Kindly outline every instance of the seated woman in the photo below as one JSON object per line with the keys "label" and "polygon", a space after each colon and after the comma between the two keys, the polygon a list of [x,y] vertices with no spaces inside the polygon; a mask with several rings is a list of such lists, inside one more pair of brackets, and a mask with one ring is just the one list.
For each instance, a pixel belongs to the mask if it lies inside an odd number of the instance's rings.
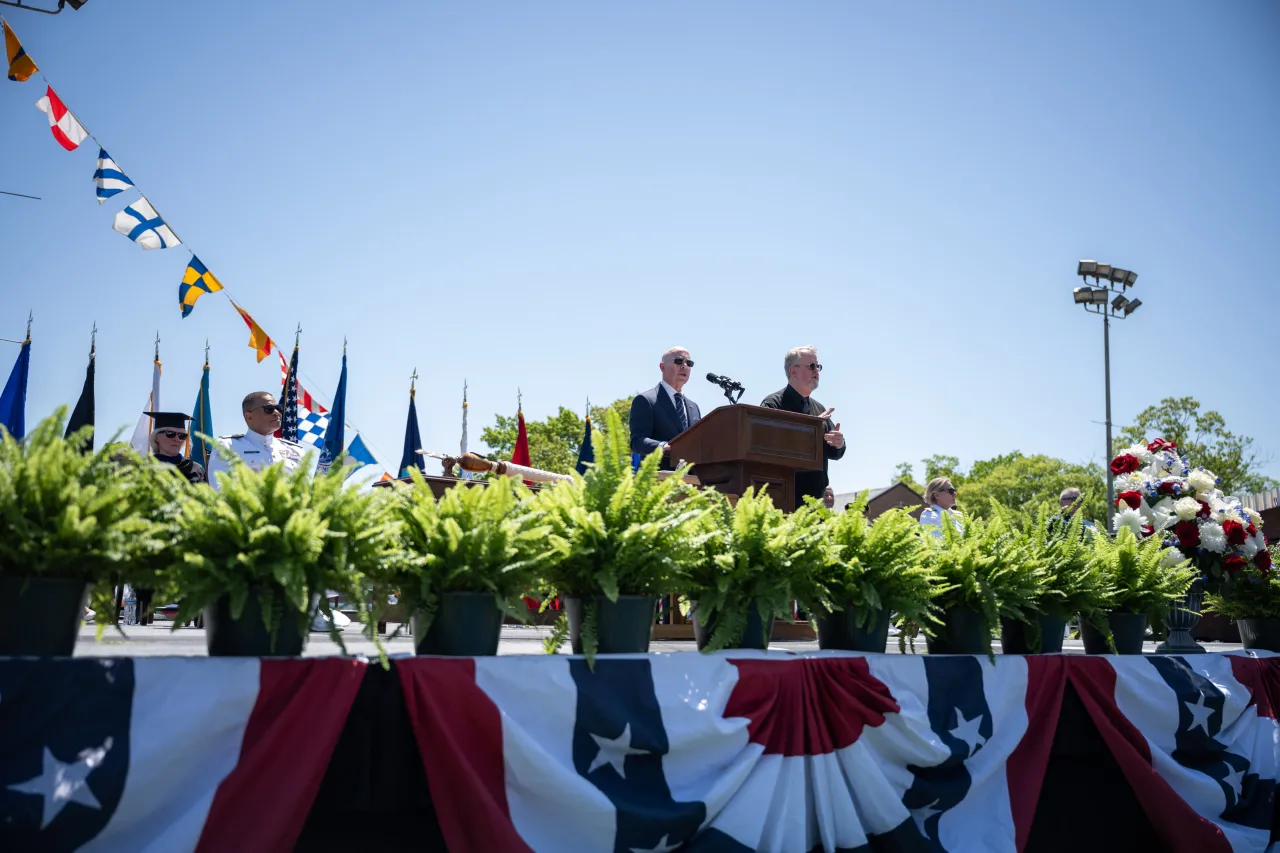
{"label": "seated woman", "polygon": [[[175,466],[190,483],[207,483],[207,478],[204,466],[185,456],[189,433],[186,424],[192,417],[182,413],[160,412],[145,412],[154,422],[149,444],[152,453],[159,462]],[[137,592],[138,625],[152,624],[154,620],[154,609],[152,605],[154,590],[139,588]]]}
{"label": "seated woman", "polygon": [[956,500],[956,489],[947,477],[939,477],[930,481],[926,488],[924,500],[928,507],[922,512],[919,521],[922,526],[933,527],[932,534],[938,537],[942,537],[941,525],[943,518],[949,519],[959,533],[964,531],[963,522],[958,509],[955,508]]}

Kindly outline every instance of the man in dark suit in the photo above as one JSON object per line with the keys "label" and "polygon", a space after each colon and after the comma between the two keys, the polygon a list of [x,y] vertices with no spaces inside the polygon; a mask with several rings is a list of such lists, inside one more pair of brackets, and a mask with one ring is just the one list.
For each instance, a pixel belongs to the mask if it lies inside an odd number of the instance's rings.
{"label": "man in dark suit", "polygon": [[818,386],[822,368],[816,350],[810,346],[790,349],[784,358],[784,367],[789,385],[765,398],[760,405],[764,407],[824,417],[824,451],[823,466],[820,471],[796,471],[794,489],[796,504],[800,505],[805,495],[821,499],[829,482],[827,469],[829,460],[842,458],[847,448],[839,423],[833,423],[829,416],[835,409],[826,409],[810,395]]}
{"label": "man in dark suit", "polygon": [[634,397],[630,414],[630,438],[632,451],[644,458],[657,449],[663,450],[661,469],[670,470],[676,466],[669,456],[669,441],[701,419],[701,414],[698,405],[684,396],[682,390],[691,374],[694,363],[684,347],[673,347],[664,352],[659,366],[662,378],[657,386]]}

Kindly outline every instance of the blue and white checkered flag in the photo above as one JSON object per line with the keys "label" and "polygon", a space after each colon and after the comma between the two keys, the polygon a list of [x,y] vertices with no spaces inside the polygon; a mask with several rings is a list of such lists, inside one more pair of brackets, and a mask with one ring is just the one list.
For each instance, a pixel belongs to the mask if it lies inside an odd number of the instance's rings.
{"label": "blue and white checkered flag", "polygon": [[100,147],[94,179],[96,186],[96,193],[98,204],[102,203],[107,199],[125,190],[134,186],[131,180],[125,175],[117,164],[113,161],[105,150]]}
{"label": "blue and white checkered flag", "polygon": [[324,437],[329,424],[330,418],[328,414],[308,411],[299,403],[298,433],[297,439],[300,443],[320,450],[324,450]]}
{"label": "blue and white checkered flag", "polygon": [[179,245],[180,241],[146,198],[144,196],[115,215],[113,229],[123,234],[146,250],[167,248]]}

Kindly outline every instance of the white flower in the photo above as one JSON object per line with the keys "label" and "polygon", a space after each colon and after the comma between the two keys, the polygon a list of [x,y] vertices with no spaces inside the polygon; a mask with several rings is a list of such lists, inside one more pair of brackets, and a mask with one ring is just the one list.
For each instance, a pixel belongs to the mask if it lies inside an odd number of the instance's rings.
{"label": "white flower", "polygon": [[1174,504],[1174,509],[1179,519],[1185,521],[1194,519],[1200,510],[1199,502],[1193,498],[1185,497],[1177,500]]}
{"label": "white flower", "polygon": [[1225,553],[1227,545],[1225,533],[1220,524],[1211,521],[1200,524],[1200,544],[1202,548],[1213,553],[1221,554]]}
{"label": "white flower", "polygon": [[1257,553],[1259,549],[1257,543],[1251,538],[1246,538],[1244,543],[1240,547],[1240,553],[1247,559],[1252,559]]}
{"label": "white flower", "polygon": [[1147,523],[1142,514],[1138,511],[1127,507],[1117,513],[1113,518],[1113,530],[1117,532],[1123,527],[1129,527],[1137,538],[1143,538],[1142,528]]}
{"label": "white flower", "polygon": [[1187,478],[1187,482],[1190,487],[1195,490],[1198,495],[1206,495],[1216,489],[1216,477],[1210,472],[1202,468],[1192,471]]}
{"label": "white flower", "polygon": [[1143,473],[1135,471],[1123,476],[1117,483],[1117,491],[1144,491],[1147,478]]}
{"label": "white flower", "polygon": [[1166,549],[1163,555],[1162,564],[1165,568],[1172,568],[1186,561],[1187,559],[1186,555],[1177,548],[1170,547]]}
{"label": "white flower", "polygon": [[1254,524],[1257,529],[1261,529],[1263,525],[1263,521],[1261,515],[1252,509],[1246,508],[1244,509],[1251,523]]}
{"label": "white flower", "polygon": [[1262,550],[1267,547],[1264,535],[1259,528],[1259,531],[1251,538],[1258,550]]}
{"label": "white flower", "polygon": [[1147,465],[1152,461],[1153,455],[1144,444],[1136,444],[1120,451],[1117,455],[1131,455],[1137,458],[1143,465]]}
{"label": "white flower", "polygon": [[1159,477],[1163,477],[1169,474],[1180,474],[1182,466],[1181,461],[1171,453],[1166,451],[1152,454],[1151,465],[1151,469],[1154,476]]}
{"label": "white flower", "polygon": [[1171,498],[1166,496],[1153,506],[1149,515],[1149,519],[1155,531],[1160,531],[1174,524],[1178,519],[1175,508],[1175,503]]}

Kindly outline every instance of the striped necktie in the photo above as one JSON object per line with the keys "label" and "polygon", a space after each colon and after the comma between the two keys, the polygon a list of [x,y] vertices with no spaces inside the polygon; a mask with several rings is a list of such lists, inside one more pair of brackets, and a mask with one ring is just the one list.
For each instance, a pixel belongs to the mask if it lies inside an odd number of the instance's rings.
{"label": "striped necktie", "polygon": [[676,412],[681,431],[686,430],[689,426],[687,413],[684,399],[681,393],[677,392],[674,397]]}

